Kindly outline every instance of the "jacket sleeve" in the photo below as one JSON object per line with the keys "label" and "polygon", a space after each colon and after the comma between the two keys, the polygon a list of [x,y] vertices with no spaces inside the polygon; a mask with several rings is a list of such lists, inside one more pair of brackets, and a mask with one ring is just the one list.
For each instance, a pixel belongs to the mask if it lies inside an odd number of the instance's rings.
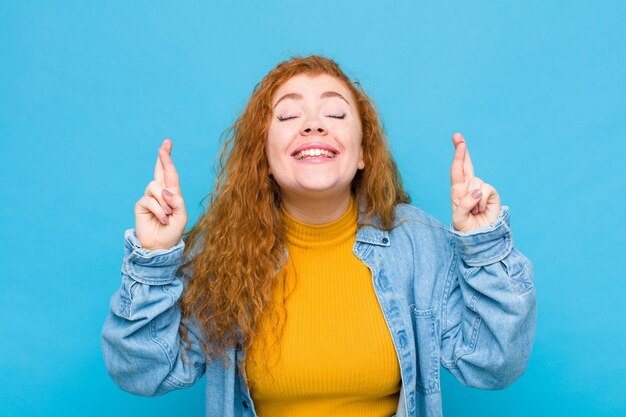
{"label": "jacket sleeve", "polygon": [[178,271],[185,244],[183,240],[169,249],[149,250],[142,248],[133,229],[127,229],[125,233],[125,251],[121,270],[122,276],[121,287],[110,297],[110,310],[102,328],[101,341],[104,361],[109,374],[116,384],[124,390],[142,396],[156,396],[194,384],[205,373],[205,358],[201,346],[200,333],[195,322],[189,322],[189,335],[191,347],[185,354],[188,363],[183,362],[181,355],[185,344],[178,332],[181,322],[181,311],[178,302],[183,290],[182,274]]}
{"label": "jacket sleeve", "polygon": [[536,319],[536,294],[533,282],[533,265],[513,244],[508,206],[502,206],[497,221],[469,232],[460,232],[450,227],[449,242],[452,249],[450,266],[444,288],[441,327],[441,363],[464,385],[485,389],[502,389],[510,385],[524,372],[530,356],[534,339]]}

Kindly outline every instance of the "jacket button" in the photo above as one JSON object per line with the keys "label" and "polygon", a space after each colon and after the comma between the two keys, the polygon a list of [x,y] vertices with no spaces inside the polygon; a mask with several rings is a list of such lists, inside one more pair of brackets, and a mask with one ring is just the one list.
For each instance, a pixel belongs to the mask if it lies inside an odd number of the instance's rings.
{"label": "jacket button", "polygon": [[386,237],[382,239],[382,243],[385,244],[387,244],[389,242],[388,237],[387,239]]}
{"label": "jacket button", "polygon": [[248,404],[245,400],[243,401],[242,402],[243,407],[247,409],[248,407],[249,409],[249,405]]}

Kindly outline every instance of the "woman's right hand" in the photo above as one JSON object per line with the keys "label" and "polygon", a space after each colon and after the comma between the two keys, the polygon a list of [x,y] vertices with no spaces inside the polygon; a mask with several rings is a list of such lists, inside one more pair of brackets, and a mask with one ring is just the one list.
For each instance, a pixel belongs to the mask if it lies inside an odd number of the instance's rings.
{"label": "woman's right hand", "polygon": [[145,190],[145,194],[137,202],[134,209],[136,222],[135,233],[143,248],[151,250],[160,249],[169,249],[180,241],[187,223],[188,217],[180,188],[178,174],[170,156],[172,145],[171,140],[165,138],[158,152],[154,175],[154,180],[149,183]]}

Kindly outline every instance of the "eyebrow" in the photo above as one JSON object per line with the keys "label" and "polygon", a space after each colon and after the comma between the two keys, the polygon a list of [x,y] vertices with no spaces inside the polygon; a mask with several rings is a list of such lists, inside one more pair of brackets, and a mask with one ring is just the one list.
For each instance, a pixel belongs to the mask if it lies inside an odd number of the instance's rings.
{"label": "eyebrow", "polygon": [[[284,95],[275,103],[274,108],[278,105],[278,103],[284,99],[303,99],[302,95],[298,93],[289,93]],[[344,100],[349,106],[349,102],[340,94],[336,92],[332,91],[327,91],[323,93],[322,93],[320,97],[321,98],[338,97]]]}

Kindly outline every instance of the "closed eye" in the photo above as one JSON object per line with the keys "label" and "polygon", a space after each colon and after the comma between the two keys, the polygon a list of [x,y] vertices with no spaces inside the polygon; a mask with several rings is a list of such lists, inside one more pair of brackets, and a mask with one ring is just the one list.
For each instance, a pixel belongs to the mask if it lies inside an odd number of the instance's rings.
{"label": "closed eye", "polygon": [[277,118],[279,121],[283,121],[295,118],[298,116],[277,116]]}
{"label": "closed eye", "polygon": [[[299,116],[277,116],[277,119],[280,121],[285,121],[291,119],[297,118]],[[339,119],[343,119],[346,117],[346,113],[341,113],[343,114],[331,114],[326,117],[329,117]]]}

